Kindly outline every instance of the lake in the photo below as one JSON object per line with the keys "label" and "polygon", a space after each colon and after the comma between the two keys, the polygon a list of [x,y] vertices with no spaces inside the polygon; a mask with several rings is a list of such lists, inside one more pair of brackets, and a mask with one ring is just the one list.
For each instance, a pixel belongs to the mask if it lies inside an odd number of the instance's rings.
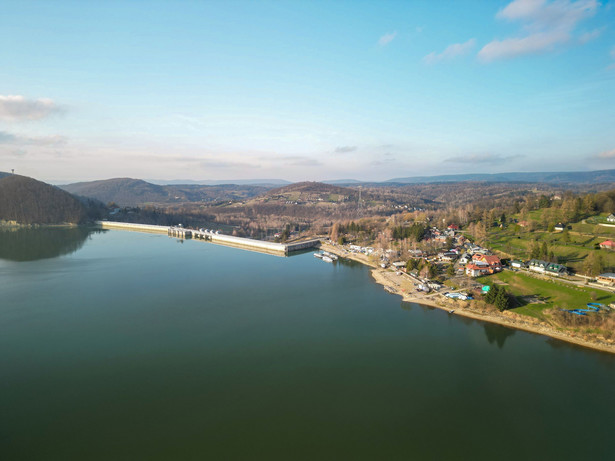
{"label": "lake", "polygon": [[195,241],[184,242],[164,236],[118,231],[95,232],[82,228],[24,230],[0,233],[0,454],[2,460],[112,460],[283,459],[287,460],[438,459],[612,459],[615,430],[615,357],[525,332],[450,315],[445,312],[402,301],[373,282],[367,268],[355,262],[325,263],[309,253],[283,258]]}

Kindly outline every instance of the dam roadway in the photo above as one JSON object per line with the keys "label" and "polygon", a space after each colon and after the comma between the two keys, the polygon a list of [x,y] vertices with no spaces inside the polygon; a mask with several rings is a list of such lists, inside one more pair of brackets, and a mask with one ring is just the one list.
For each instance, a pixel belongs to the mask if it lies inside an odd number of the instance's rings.
{"label": "dam roadway", "polygon": [[185,238],[190,238],[208,241],[215,244],[219,244],[248,250],[281,256],[285,256],[293,252],[320,246],[320,239],[313,239],[290,243],[278,243],[214,233],[174,226],[162,226],[145,224],[129,223],[109,221],[97,221],[97,225],[104,229],[120,229],[141,232],[166,234],[172,237]]}

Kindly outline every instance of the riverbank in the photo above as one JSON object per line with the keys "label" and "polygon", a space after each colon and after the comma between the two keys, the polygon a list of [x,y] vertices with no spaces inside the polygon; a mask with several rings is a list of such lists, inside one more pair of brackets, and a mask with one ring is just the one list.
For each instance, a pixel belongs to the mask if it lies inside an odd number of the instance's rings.
{"label": "riverbank", "polygon": [[388,292],[400,295],[404,301],[420,304],[444,310],[449,312],[454,310],[453,314],[492,323],[541,335],[572,343],[580,346],[615,354],[615,342],[607,340],[602,340],[576,335],[572,332],[557,329],[550,325],[533,318],[508,311],[501,312],[474,308],[470,302],[446,298],[440,293],[425,294],[421,292],[417,292],[411,279],[405,274],[399,275],[389,269],[382,269],[373,261],[363,254],[351,253],[337,246],[323,243],[321,248],[342,257],[362,263],[372,268],[371,274],[375,281],[383,286]]}

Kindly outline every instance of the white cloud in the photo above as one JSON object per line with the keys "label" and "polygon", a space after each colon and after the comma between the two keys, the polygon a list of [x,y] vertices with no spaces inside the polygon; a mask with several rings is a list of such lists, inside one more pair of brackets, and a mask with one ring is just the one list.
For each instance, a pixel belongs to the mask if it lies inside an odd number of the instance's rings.
{"label": "white cloud", "polygon": [[47,146],[56,146],[66,144],[67,138],[63,136],[57,135],[33,137],[18,135],[0,130],[0,144],[28,145]]}
{"label": "white cloud", "polygon": [[50,99],[44,98],[33,100],[29,100],[20,95],[0,95],[0,120],[11,122],[37,120],[44,118],[52,114],[61,112],[64,110]]}
{"label": "white cloud", "polygon": [[395,31],[393,32],[384,34],[384,35],[379,38],[378,43],[380,46],[384,46],[388,44],[393,41],[396,37],[397,36],[397,32]]}
{"label": "white cloud", "polygon": [[[592,16],[595,12],[599,5],[596,0],[557,0],[550,2],[543,0],[514,0],[496,15],[496,18],[511,21],[517,21],[521,23],[523,33],[518,37],[514,37],[501,40],[494,40],[483,47],[478,53],[478,57],[485,62],[530,54],[535,54],[553,51],[573,38],[574,32],[579,22]],[[586,43],[600,34],[599,29],[580,35],[579,42]]]}
{"label": "white cloud", "polygon": [[612,150],[601,152],[600,154],[596,155],[596,158],[601,159],[615,159],[615,149],[610,149]]}
{"label": "white cloud", "polygon": [[449,45],[442,53],[433,52],[427,55],[423,59],[423,61],[428,64],[433,64],[440,61],[449,59],[466,54],[475,46],[476,40],[473,38],[464,43],[457,43]]}

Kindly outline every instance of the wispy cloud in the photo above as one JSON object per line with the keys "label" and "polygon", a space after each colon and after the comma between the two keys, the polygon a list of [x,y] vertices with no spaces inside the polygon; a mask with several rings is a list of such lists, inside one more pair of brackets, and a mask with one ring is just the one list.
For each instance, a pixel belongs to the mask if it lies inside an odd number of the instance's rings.
{"label": "wispy cloud", "polygon": [[425,56],[422,60],[427,64],[433,64],[443,60],[447,60],[460,56],[464,55],[470,52],[475,45],[476,41],[473,37],[464,43],[457,43],[449,45],[442,53],[433,52]]}
{"label": "wispy cloud", "polygon": [[66,144],[68,138],[58,135],[35,137],[33,137],[18,135],[4,131],[0,131],[0,144],[30,145],[45,146],[56,146]]}
{"label": "wispy cloud", "polygon": [[283,158],[283,162],[287,165],[292,166],[304,166],[309,167],[318,166],[322,166],[323,164],[322,162],[316,159],[308,157],[302,156],[290,156]]}
{"label": "wispy cloud", "polygon": [[335,148],[334,152],[337,153],[348,153],[356,151],[359,148],[356,146],[339,146]]}
{"label": "wispy cloud", "polygon": [[602,33],[604,29],[600,28],[601,29],[595,29],[591,31],[581,34],[578,39],[580,44],[585,44],[589,42],[598,38]]}
{"label": "wispy cloud", "polygon": [[444,160],[446,162],[457,163],[480,164],[492,164],[508,162],[515,159],[522,158],[524,155],[517,155],[505,156],[490,154],[469,154],[471,155],[466,155],[451,157]]}
{"label": "wispy cloud", "polygon": [[[487,44],[479,51],[478,56],[481,60],[487,62],[495,60],[553,51],[573,38],[575,29],[580,22],[592,16],[599,6],[597,0],[578,0],[574,2],[570,0],[559,0],[548,2],[544,0],[515,0],[497,13],[496,17],[503,20],[520,22],[522,30],[521,36],[508,38],[501,40],[494,40]],[[584,43],[598,36],[601,31],[593,31],[579,36],[579,42]]]}
{"label": "wispy cloud", "polygon": [[370,162],[371,167],[372,166],[378,166],[389,165],[392,163],[396,162],[398,160],[390,153],[385,153],[385,154]]}
{"label": "wispy cloud", "polygon": [[605,151],[600,153],[595,156],[594,157],[594,158],[601,159],[615,159],[615,149],[610,149],[612,150]]}
{"label": "wispy cloud", "polygon": [[50,99],[44,98],[33,100],[27,99],[23,96],[19,95],[0,95],[0,120],[11,122],[37,120],[42,119],[53,114],[62,112],[65,110]]}
{"label": "wispy cloud", "polygon": [[393,32],[384,34],[379,38],[378,43],[381,46],[385,46],[392,42],[396,37],[397,36],[397,32],[395,31]]}

